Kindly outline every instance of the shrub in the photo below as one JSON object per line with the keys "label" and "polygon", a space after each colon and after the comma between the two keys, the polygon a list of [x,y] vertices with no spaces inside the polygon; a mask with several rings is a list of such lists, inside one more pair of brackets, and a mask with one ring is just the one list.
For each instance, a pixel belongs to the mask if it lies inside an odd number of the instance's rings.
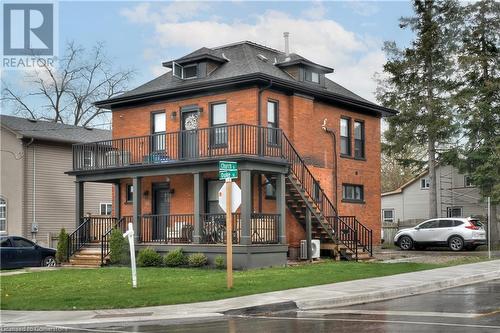
{"label": "shrub", "polygon": [[190,254],[187,260],[190,267],[199,267],[203,266],[207,264],[208,258],[202,253],[200,253]]}
{"label": "shrub", "polygon": [[224,256],[220,255],[217,255],[215,259],[215,267],[218,269],[224,269],[225,267],[225,260]]}
{"label": "shrub", "polygon": [[63,227],[58,236],[58,241],[56,255],[56,259],[58,263],[62,263],[67,261],[68,251],[68,243],[69,241],[68,234]]}
{"label": "shrub", "polygon": [[111,232],[109,241],[110,253],[110,263],[113,264],[123,263],[126,261],[127,245],[127,240],[123,236],[122,232],[119,229],[115,228]]}
{"label": "shrub", "polygon": [[137,262],[138,266],[145,267],[157,267],[162,266],[163,260],[162,256],[159,254],[154,250],[150,248],[147,248],[142,250],[138,252]]}
{"label": "shrub", "polygon": [[165,266],[171,267],[175,267],[183,265],[187,264],[186,263],[186,257],[183,252],[181,248],[179,248],[169,252],[164,258],[164,262]]}

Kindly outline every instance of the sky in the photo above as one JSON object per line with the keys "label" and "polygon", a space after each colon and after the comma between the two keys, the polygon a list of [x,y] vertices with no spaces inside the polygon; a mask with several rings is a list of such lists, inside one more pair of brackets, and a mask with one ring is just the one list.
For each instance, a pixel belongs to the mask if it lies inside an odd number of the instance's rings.
{"label": "sky", "polygon": [[[160,62],[178,58],[203,46],[212,47],[244,40],[249,40],[280,50],[284,49],[283,32],[290,31],[290,50],[320,64],[334,68],[335,72],[328,77],[368,100],[375,101],[376,81],[372,78],[376,72],[381,72],[385,58],[382,48],[384,41],[395,41],[400,45],[407,45],[412,39],[411,31],[400,29],[398,23],[399,17],[411,15],[412,9],[409,1],[359,1],[263,2],[251,1],[198,2],[78,1],[59,1],[58,6],[59,55],[66,43],[72,41],[88,49],[100,42],[104,42],[106,51],[116,68],[133,69],[136,74],[129,87],[133,88],[152,79],[166,71]],[[12,86],[18,85],[22,78],[22,71],[3,71],[2,82]],[[1,113],[12,113],[12,109],[4,108]]]}

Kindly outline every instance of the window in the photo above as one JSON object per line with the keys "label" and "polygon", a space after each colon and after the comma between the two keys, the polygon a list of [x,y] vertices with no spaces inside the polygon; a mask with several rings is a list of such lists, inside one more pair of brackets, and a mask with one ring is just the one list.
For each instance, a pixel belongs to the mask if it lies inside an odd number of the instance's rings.
{"label": "window", "polygon": [[446,220],[443,219],[439,220],[439,228],[449,228],[454,226],[454,221],[452,220]]}
{"label": "window", "polygon": [[227,145],[227,107],[226,103],[211,104],[211,134],[210,138],[212,146],[223,146]]}
{"label": "window", "polygon": [[33,247],[34,245],[35,244],[25,239],[21,238],[14,238],[13,240],[15,248],[16,247]]}
{"label": "window", "polygon": [[364,200],[364,189],[362,185],[343,184],[343,201],[352,202],[363,202]]}
{"label": "window", "polygon": [[430,187],[430,183],[428,178],[422,178],[421,181],[421,189],[428,189]]}
{"label": "window", "polygon": [[392,223],[394,223],[394,209],[383,209],[382,212],[382,216],[383,222]]}
{"label": "window", "polygon": [[268,144],[272,144],[277,145],[278,143],[278,130],[275,130],[279,127],[278,122],[278,103],[274,101],[268,101],[267,104],[267,118],[268,136],[267,140]]}
{"label": "window", "polygon": [[112,214],[112,204],[110,203],[100,203],[100,215],[107,215],[111,216]]}
{"label": "window", "polygon": [[0,247],[12,247],[12,245],[9,239],[7,238],[2,238],[0,241]]}
{"label": "window", "polygon": [[311,70],[305,70],[305,80],[311,82],[316,83],[320,83],[320,74]]}
{"label": "window", "polygon": [[0,231],[6,231],[7,219],[7,207],[6,200],[2,198],[0,198]]}
{"label": "window", "polygon": [[364,122],[359,121],[355,121],[354,124],[354,157],[357,158],[365,158],[365,135]]}
{"label": "window", "polygon": [[350,119],[345,118],[341,118],[340,123],[340,135],[341,155],[351,156],[351,136],[350,123]]}
{"label": "window", "polygon": [[467,175],[465,176],[464,177],[464,186],[467,187],[474,187],[474,184],[472,182],[472,177],[468,175]]}
{"label": "window", "polygon": [[165,137],[166,127],[166,112],[153,112],[152,115],[152,152],[163,151],[165,150],[165,143],[166,135]]}
{"label": "window", "polygon": [[198,68],[197,64],[187,65],[188,66],[183,66],[173,61],[172,66],[173,72],[173,76],[182,79],[189,79],[196,78],[198,73]]}
{"label": "window", "polygon": [[439,220],[433,220],[428,222],[427,222],[420,225],[419,226],[420,229],[424,229],[437,228],[439,227]]}
{"label": "window", "polygon": [[462,217],[462,207],[447,207],[447,217],[451,218],[454,217]]}
{"label": "window", "polygon": [[219,205],[219,198],[218,193],[222,187],[224,183],[224,181],[219,181],[211,180],[207,182],[207,213],[212,214],[224,214],[224,212],[220,206]]}
{"label": "window", "polygon": [[269,179],[268,180],[266,176],[265,191],[265,195],[266,199],[276,199],[276,190],[275,188]]}
{"label": "window", "polygon": [[184,79],[196,78],[197,76],[197,65],[195,64],[196,65],[192,65],[184,67]]}
{"label": "window", "polygon": [[133,185],[129,184],[127,184],[126,187],[126,201],[128,202],[132,202],[133,200]]}
{"label": "window", "polygon": [[92,151],[90,150],[84,150],[83,153],[83,167],[86,168],[90,168],[94,166],[94,155]]}

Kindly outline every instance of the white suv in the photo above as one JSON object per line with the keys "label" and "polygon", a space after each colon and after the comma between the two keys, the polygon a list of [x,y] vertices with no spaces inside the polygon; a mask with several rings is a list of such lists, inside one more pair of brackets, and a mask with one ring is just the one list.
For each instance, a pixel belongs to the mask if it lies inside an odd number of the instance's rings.
{"label": "white suv", "polygon": [[482,224],[479,220],[468,218],[439,218],[425,221],[414,227],[400,230],[396,234],[394,238],[394,244],[398,246],[403,250],[420,249],[430,246],[447,246],[453,251],[459,251],[465,248],[471,250],[475,250],[478,246],[486,244],[486,234]]}

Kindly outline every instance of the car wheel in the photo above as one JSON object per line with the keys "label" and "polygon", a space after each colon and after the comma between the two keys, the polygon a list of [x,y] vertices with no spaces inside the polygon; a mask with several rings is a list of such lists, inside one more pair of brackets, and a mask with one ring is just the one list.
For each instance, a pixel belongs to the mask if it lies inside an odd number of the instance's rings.
{"label": "car wheel", "polygon": [[449,248],[453,251],[461,251],[464,247],[464,242],[462,238],[458,236],[454,236],[450,238],[448,242],[449,246]]}
{"label": "car wheel", "polygon": [[52,256],[46,256],[42,261],[41,266],[44,267],[55,267],[56,265],[56,261],[54,257]]}
{"label": "car wheel", "polygon": [[413,247],[413,240],[408,236],[402,236],[399,240],[399,247],[403,250],[408,251],[406,250],[411,250]]}

